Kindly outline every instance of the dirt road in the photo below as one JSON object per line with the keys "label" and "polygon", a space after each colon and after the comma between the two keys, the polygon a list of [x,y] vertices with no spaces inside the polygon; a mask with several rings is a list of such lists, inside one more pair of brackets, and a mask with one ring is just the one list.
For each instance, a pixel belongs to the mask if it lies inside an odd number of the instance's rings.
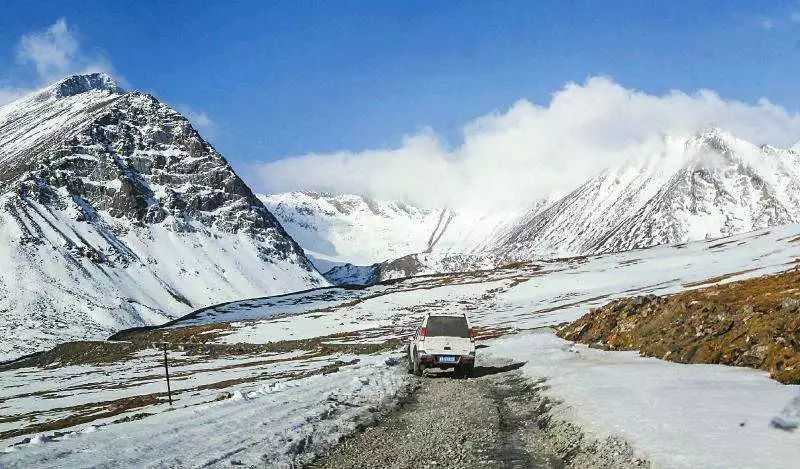
{"label": "dirt road", "polygon": [[549,412],[553,404],[540,394],[545,383],[528,381],[516,371],[522,363],[492,366],[478,366],[473,380],[454,379],[451,372],[432,373],[421,381],[420,386],[408,402],[378,424],[344,441],[309,466],[315,468],[482,468],[647,467],[647,463],[634,458],[628,445],[622,441],[611,439],[597,441],[588,439],[573,425],[553,419]]}

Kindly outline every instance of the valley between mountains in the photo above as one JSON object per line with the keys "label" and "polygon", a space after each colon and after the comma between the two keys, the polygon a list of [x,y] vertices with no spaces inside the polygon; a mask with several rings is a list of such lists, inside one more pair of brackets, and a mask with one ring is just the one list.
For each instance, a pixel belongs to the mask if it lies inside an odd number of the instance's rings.
{"label": "valley between mountains", "polygon": [[[778,225],[800,222],[800,154],[794,151],[754,145],[713,127],[686,137],[664,136],[658,143],[657,153],[632,158],[622,165],[612,167],[564,195],[555,194],[532,203],[483,209],[478,207],[422,207],[402,202],[378,201],[363,196],[301,192],[258,196],[323,272],[336,282],[360,283],[422,274],[494,267],[512,262],[615,252],[722,237]],[[366,268],[340,267],[347,263]]]}
{"label": "valley between mountains", "polygon": [[[333,287],[282,296],[236,301],[200,310],[163,327],[122,332],[107,342],[70,342],[3,367],[1,438],[6,448],[0,459],[6,465],[84,466],[112,454],[113,464],[175,466],[309,464],[342,438],[383,420],[399,404],[428,389],[406,372],[400,347],[420,317],[428,312],[466,312],[478,326],[479,366],[502,367],[509,363],[518,365],[486,378],[503,390],[505,380],[528,382],[535,387],[509,395],[510,403],[523,396],[539,405],[528,417],[542,432],[519,435],[549,442],[554,458],[579,466],[591,453],[616,454],[627,465],[731,467],[777,464],[800,456],[797,433],[770,426],[773,421],[789,426],[797,424],[796,388],[773,381],[765,371],[716,365],[689,365],[638,356],[637,352],[611,352],[573,344],[555,336],[551,330],[617,298],[640,295],[668,295],[780,272],[793,268],[800,255],[800,225],[791,225],[728,238],[723,242],[705,242],[562,260],[524,263],[492,270],[418,277],[363,288]],[[162,372],[163,354],[153,344],[167,342],[171,364],[173,406],[168,405]],[[753,348],[741,350],[742,357],[760,350],[754,341]],[[108,452],[122,443],[125,451]]]}
{"label": "valley between mountains", "polygon": [[[466,429],[485,421],[485,429],[465,431],[457,450],[431,434],[424,441],[441,449],[440,467],[781,467],[800,458],[800,342],[797,335],[800,298],[800,153],[744,141],[720,129],[699,129],[692,135],[662,137],[653,155],[640,155],[561,194],[513,207],[434,207],[357,195],[304,192],[257,194],[185,117],[151,95],[122,89],[109,75],[74,75],[0,109],[0,322],[0,467],[184,466],[315,467],[367,467],[376,464],[414,465],[416,450],[405,451],[414,422]],[[476,328],[478,378],[464,382],[444,374],[423,379],[407,374],[403,347],[423,316],[436,313],[466,313]],[[474,403],[475,415],[441,412],[451,395]],[[166,353],[171,379],[168,394],[163,372]]]}
{"label": "valley between mountains", "polygon": [[202,307],[236,299],[284,293],[328,285],[365,284],[423,274],[489,269],[515,262],[613,252],[720,237],[800,221],[800,153],[752,144],[718,129],[707,129],[688,136],[663,136],[655,153],[642,155],[607,170],[567,193],[512,207],[425,207],[402,201],[382,201],[356,195],[298,192],[256,196],[227,162],[179,113],[150,95],[122,89],[108,74],[75,75],[0,108],[0,259],[8,268],[0,272],[0,331],[9,339],[0,346],[0,358],[11,358],[50,347],[65,339],[102,339],[124,328],[160,324]]}

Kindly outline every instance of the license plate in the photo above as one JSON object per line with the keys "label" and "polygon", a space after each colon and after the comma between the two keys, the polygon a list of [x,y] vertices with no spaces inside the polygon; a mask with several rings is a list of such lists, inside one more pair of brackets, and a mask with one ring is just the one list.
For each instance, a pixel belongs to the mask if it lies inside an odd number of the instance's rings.
{"label": "license plate", "polygon": [[439,362],[444,363],[456,363],[456,357],[452,356],[440,356],[439,358]]}

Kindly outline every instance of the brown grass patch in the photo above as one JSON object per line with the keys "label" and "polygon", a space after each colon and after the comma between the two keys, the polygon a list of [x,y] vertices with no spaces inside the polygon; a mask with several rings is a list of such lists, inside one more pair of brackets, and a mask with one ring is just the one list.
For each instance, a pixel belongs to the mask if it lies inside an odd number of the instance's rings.
{"label": "brown grass patch", "polygon": [[[59,430],[91,422],[95,420],[111,417],[135,409],[160,403],[166,402],[166,393],[156,393],[144,395],[127,397],[105,402],[86,404],[74,407],[48,410],[54,412],[67,410],[75,413],[67,417],[35,424],[0,432],[0,440],[35,433]],[[27,419],[29,414],[18,415],[14,420],[8,420],[9,422]]]}
{"label": "brown grass patch", "polygon": [[699,286],[708,285],[718,283],[733,277],[755,271],[756,269],[748,269],[740,271],[729,273],[713,277],[704,280],[693,282],[683,284],[682,286],[686,288],[691,288]]}
{"label": "brown grass patch", "polygon": [[30,367],[57,367],[71,365],[100,365],[128,361],[137,352],[149,349],[160,349],[165,342],[168,350],[183,352],[187,355],[205,359],[235,356],[255,356],[303,350],[318,355],[328,355],[336,353],[369,354],[395,349],[401,345],[398,339],[389,339],[381,343],[335,343],[338,341],[359,336],[357,332],[340,333],[307,339],[289,340],[261,344],[239,343],[235,344],[215,343],[219,335],[232,329],[230,323],[217,323],[181,328],[136,330],[117,337],[125,341],[83,341],[63,343],[46,352],[37,353],[0,367],[0,371]]}
{"label": "brown grass patch", "polygon": [[787,272],[698,289],[663,297],[650,296],[628,298],[614,301],[559,329],[556,334],[566,339],[577,341],[612,350],[638,350],[644,355],[684,363],[713,363],[756,368],[769,371],[774,379],[784,383],[800,384],[800,272],[792,270]]}

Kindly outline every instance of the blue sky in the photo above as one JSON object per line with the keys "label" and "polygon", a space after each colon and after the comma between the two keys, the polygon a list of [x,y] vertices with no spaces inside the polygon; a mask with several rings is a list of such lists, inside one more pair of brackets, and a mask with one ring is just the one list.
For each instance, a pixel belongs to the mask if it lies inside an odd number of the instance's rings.
{"label": "blue sky", "polygon": [[460,145],[462,126],[493,111],[504,112],[520,98],[543,105],[568,81],[583,82],[590,76],[608,76],[624,87],[659,96],[674,88],[690,93],[701,88],[713,89],[724,98],[754,103],[763,96],[793,112],[800,107],[800,2],[667,2],[588,2],[370,2],[187,2],[58,1],[50,2],[4,0],[0,37],[0,85],[25,88],[39,85],[42,77],[18,55],[21,36],[45,29],[63,17],[80,44],[81,55],[103,60],[133,88],[145,90],[182,109],[206,117],[211,141],[238,167],[294,155],[398,146],[404,136],[432,128],[446,147]]}

